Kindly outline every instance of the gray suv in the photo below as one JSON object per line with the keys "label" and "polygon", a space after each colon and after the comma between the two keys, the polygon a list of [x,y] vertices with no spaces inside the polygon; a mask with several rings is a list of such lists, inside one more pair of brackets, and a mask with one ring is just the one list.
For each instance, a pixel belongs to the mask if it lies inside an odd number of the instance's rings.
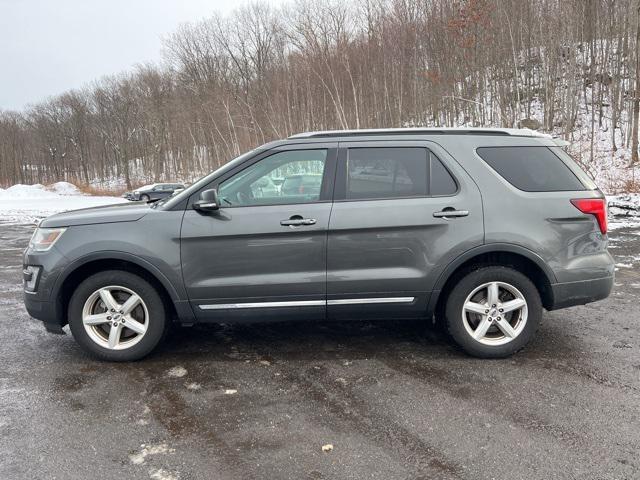
{"label": "gray suv", "polygon": [[[615,265],[607,249],[607,215],[605,197],[555,140],[526,130],[484,129],[396,129],[304,133],[265,145],[241,156],[176,195],[150,205],[137,203],[88,209],[54,215],[41,222],[24,254],[24,284],[26,309],[52,332],[60,333],[66,323],[80,346],[104,360],[125,361],[143,358],[160,343],[172,323],[268,321],[272,320],[437,319],[461,348],[477,357],[504,357],[521,349],[533,336],[544,312],[603,299],[611,293]],[[311,187],[283,188],[285,178],[312,178]]]}

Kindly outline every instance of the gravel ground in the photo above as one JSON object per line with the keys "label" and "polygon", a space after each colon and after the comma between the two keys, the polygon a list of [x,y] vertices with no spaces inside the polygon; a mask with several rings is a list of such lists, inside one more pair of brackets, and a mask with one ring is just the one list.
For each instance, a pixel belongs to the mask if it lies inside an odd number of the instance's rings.
{"label": "gravel ground", "polygon": [[[484,361],[468,358],[420,322],[359,322],[328,324],[297,323],[241,326],[201,326],[177,329],[156,355],[134,364],[107,364],[88,359],[69,336],[47,335],[39,322],[28,317],[22,303],[21,254],[33,227],[0,224],[0,456],[0,479],[282,479],[467,479],[640,478],[640,302],[640,228],[620,228],[611,233],[612,251],[620,264],[615,292],[609,299],[592,305],[546,313],[536,340],[525,351],[507,360]],[[321,450],[332,443],[333,451]]]}

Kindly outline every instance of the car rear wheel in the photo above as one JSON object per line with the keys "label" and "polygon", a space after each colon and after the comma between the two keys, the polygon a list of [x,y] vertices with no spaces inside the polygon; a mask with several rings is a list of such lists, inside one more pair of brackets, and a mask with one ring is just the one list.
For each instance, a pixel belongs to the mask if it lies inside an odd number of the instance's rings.
{"label": "car rear wheel", "polygon": [[111,361],[131,361],[140,359],[147,355],[163,340],[168,324],[164,305],[157,291],[146,281],[136,275],[122,271],[104,271],[87,278],[78,286],[71,299],[69,306],[69,326],[74,337],[81,347],[98,358]]}
{"label": "car rear wheel", "polygon": [[465,351],[471,355],[483,358],[499,358],[508,356],[520,350],[529,342],[536,332],[542,316],[542,305],[538,290],[528,277],[510,267],[490,266],[473,270],[463,276],[451,292],[447,300],[445,313],[447,330],[458,345]]}

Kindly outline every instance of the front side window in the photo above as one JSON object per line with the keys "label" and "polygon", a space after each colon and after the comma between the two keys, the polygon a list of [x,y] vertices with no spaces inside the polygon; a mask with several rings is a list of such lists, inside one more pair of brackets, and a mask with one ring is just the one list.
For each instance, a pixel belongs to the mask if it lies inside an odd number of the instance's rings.
{"label": "front side window", "polygon": [[223,206],[244,206],[310,203],[319,201],[322,188],[322,183],[327,155],[327,149],[285,151],[276,153],[261,160],[221,183],[218,188],[218,193]]}

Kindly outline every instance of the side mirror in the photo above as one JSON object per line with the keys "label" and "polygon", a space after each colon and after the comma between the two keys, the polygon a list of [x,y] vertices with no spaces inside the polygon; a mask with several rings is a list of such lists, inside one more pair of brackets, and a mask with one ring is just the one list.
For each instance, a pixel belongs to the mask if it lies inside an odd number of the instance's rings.
{"label": "side mirror", "polygon": [[211,211],[215,211],[220,208],[219,203],[218,194],[216,189],[210,189],[202,192],[200,196],[200,200],[193,203],[193,208],[197,210],[206,212]]}

